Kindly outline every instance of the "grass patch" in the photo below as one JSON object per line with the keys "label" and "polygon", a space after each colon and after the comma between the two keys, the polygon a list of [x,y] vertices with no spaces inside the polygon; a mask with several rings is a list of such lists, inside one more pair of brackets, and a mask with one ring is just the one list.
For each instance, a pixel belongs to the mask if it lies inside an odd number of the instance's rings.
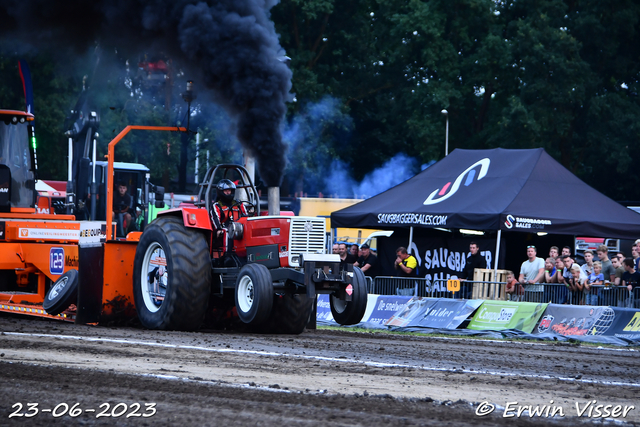
{"label": "grass patch", "polygon": [[[384,329],[371,329],[359,327],[323,326],[316,327],[320,330],[348,332],[371,335],[394,336],[407,336],[454,339],[476,340],[530,343],[536,343],[557,346],[572,346],[570,347],[582,346],[592,348],[609,348],[616,349],[625,348],[625,346],[605,343],[595,343],[569,339],[564,341],[559,341],[539,339],[535,339],[523,337],[506,337],[500,338],[475,335],[470,335],[450,334],[438,332],[439,333],[413,332],[395,331]],[[630,348],[637,346],[627,346]]]}

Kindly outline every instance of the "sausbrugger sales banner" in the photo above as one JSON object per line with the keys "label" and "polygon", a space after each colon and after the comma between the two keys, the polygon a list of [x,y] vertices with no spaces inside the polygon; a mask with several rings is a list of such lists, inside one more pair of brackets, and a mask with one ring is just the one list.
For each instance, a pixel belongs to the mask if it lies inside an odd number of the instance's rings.
{"label": "sausbrugger sales banner", "polygon": [[549,303],[534,303],[522,302],[500,301],[485,301],[477,311],[467,328],[477,330],[493,330],[514,329],[522,331],[530,334]]}
{"label": "sausbrugger sales banner", "polygon": [[483,302],[483,300],[459,300],[447,299],[441,298],[422,315],[414,318],[409,322],[408,327],[423,327],[441,329],[455,329],[473,313]]}

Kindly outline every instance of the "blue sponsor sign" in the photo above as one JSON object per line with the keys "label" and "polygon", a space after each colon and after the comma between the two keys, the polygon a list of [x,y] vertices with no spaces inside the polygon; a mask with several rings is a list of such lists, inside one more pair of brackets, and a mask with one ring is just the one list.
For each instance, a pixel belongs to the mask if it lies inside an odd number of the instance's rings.
{"label": "blue sponsor sign", "polygon": [[333,319],[332,313],[330,308],[329,295],[325,294],[320,294],[317,298],[317,313],[316,320],[321,323],[328,322],[333,324],[337,323]]}
{"label": "blue sponsor sign", "polygon": [[65,259],[64,248],[56,247],[52,247],[50,250],[50,273],[53,275],[59,275],[63,274],[64,270],[64,263]]}
{"label": "blue sponsor sign", "polygon": [[403,296],[386,296],[382,295],[377,297],[374,307],[367,321],[371,323],[374,323],[382,325],[386,323],[395,313],[403,310],[406,308],[407,304],[411,297]]}
{"label": "blue sponsor sign", "polygon": [[472,313],[482,304],[483,300],[466,300],[440,299],[427,311],[421,316],[413,319],[407,326],[415,326],[442,329],[456,329]]}

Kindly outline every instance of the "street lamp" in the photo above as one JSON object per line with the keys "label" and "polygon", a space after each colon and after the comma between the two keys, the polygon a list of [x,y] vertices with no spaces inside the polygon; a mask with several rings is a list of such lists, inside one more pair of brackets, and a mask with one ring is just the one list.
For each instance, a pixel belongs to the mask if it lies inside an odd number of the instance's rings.
{"label": "street lamp", "polygon": [[448,138],[449,128],[448,111],[445,109],[444,108],[441,112],[446,118],[446,123],[445,142],[445,156],[449,155],[448,154]]}

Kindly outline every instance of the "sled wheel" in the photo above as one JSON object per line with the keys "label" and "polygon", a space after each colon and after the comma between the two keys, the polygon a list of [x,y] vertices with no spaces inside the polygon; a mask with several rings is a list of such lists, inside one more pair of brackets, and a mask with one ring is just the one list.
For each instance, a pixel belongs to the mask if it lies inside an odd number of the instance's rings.
{"label": "sled wheel", "polygon": [[333,294],[330,295],[330,306],[333,317],[336,322],[342,325],[351,325],[359,323],[362,319],[366,310],[367,300],[366,278],[360,268],[353,266],[352,293],[352,301],[347,301],[341,300]]}
{"label": "sled wheel", "polygon": [[77,301],[78,277],[78,270],[69,270],[58,278],[58,279],[49,290],[43,302],[43,307],[48,314],[53,315],[58,315],[67,309],[71,304],[75,304]]}
{"label": "sled wheel", "polygon": [[264,265],[252,263],[242,267],[237,278],[235,289],[235,297],[236,309],[239,317],[242,322],[253,326],[263,323],[270,315],[273,304],[273,288],[271,275],[269,271]]}
{"label": "sled wheel", "polygon": [[163,215],[147,226],[140,239],[134,259],[134,298],[137,314],[143,326],[150,329],[195,330],[201,325],[207,308],[210,294],[211,271],[208,246],[204,235],[197,231],[184,226],[181,218]]}

